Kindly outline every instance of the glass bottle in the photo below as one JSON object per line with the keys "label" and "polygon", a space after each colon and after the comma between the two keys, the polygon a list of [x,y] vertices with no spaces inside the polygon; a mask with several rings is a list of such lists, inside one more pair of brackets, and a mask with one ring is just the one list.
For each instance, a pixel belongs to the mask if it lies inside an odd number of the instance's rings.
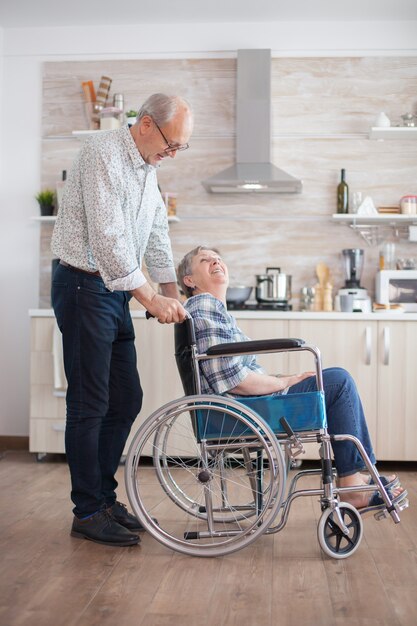
{"label": "glass bottle", "polygon": [[349,209],[349,189],[347,184],[345,180],[345,169],[341,169],[341,180],[337,187],[337,214],[347,214]]}

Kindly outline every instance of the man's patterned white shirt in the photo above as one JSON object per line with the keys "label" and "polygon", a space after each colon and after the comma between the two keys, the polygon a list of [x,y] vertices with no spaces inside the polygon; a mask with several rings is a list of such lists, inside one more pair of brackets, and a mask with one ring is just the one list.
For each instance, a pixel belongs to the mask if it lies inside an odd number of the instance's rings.
{"label": "man's patterned white shirt", "polygon": [[141,270],[143,257],[152,281],[160,283],[175,282],[176,276],[168,230],[166,209],[157,185],[156,169],[144,162],[134,142],[128,127],[124,126],[120,129],[98,134],[86,140],[75,161],[67,180],[52,239],[51,248],[55,255],[72,266],[91,272],[98,271],[109,290],[131,290],[141,286],[147,281]]}

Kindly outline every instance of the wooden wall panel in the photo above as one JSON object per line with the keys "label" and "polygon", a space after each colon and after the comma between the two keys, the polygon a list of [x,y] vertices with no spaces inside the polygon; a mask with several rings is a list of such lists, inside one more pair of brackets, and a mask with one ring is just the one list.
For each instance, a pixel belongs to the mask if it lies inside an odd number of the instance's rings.
{"label": "wooden wall panel", "polygon": [[[158,91],[183,94],[191,103],[195,113],[195,127],[190,150],[163,164],[158,175],[162,190],[178,193],[178,213],[182,221],[170,226],[175,260],[200,242],[219,247],[228,263],[233,281],[254,283],[254,274],[263,272],[266,266],[276,265],[293,276],[293,293],[296,306],[300,286],[315,283],[315,265],[322,260],[330,266],[336,290],[342,283],[340,250],[346,247],[364,247],[366,256],[363,285],[372,291],[378,256],[378,248],[369,246],[349,228],[331,222],[330,217],[335,210],[335,195],[341,167],[346,168],[350,191],[359,190],[372,197],[377,206],[397,203],[402,195],[417,192],[417,141],[368,141],[365,134],[381,110],[398,124],[400,115],[416,107],[417,57],[367,57],[363,58],[278,58],[272,60],[273,163],[304,180],[304,193],[295,195],[227,195],[207,194],[200,181],[234,163],[235,137],[235,83],[236,61],[232,59],[211,59],[49,62],[44,65],[43,92],[42,186],[53,186],[63,168],[68,170],[80,146],[79,140],[50,138],[55,135],[69,135],[73,129],[86,129],[80,85],[81,81],[92,79],[97,86],[100,76],[105,73],[113,78],[112,91],[124,93],[126,108],[136,108],[151,93]],[[50,263],[49,241],[52,226],[42,225],[40,306],[49,307]],[[417,246],[402,239],[397,241],[397,256],[417,256]]]}

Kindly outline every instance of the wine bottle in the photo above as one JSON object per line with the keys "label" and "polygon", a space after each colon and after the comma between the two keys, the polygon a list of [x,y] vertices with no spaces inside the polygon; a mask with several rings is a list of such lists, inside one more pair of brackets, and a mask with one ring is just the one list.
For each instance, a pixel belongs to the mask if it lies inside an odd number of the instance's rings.
{"label": "wine bottle", "polygon": [[347,184],[345,180],[345,169],[341,169],[341,180],[337,187],[337,213],[342,214],[348,214],[349,204],[348,200],[349,198],[349,189]]}

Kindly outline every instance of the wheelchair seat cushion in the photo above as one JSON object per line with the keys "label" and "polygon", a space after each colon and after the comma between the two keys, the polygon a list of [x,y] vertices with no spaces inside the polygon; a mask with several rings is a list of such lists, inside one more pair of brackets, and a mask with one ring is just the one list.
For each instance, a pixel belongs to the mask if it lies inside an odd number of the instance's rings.
{"label": "wheelchair seat cushion", "polygon": [[[284,395],[256,396],[233,398],[241,404],[255,412],[269,425],[275,434],[285,434],[284,430],[279,420],[284,417],[295,432],[317,431],[327,426],[324,396],[324,392],[316,391],[312,392]],[[232,435],[236,436],[250,434],[239,430],[241,426],[234,417],[221,411],[218,404],[219,396],[214,396],[216,404],[216,409],[203,409],[197,412],[197,436],[199,440],[203,439],[219,438]]]}

